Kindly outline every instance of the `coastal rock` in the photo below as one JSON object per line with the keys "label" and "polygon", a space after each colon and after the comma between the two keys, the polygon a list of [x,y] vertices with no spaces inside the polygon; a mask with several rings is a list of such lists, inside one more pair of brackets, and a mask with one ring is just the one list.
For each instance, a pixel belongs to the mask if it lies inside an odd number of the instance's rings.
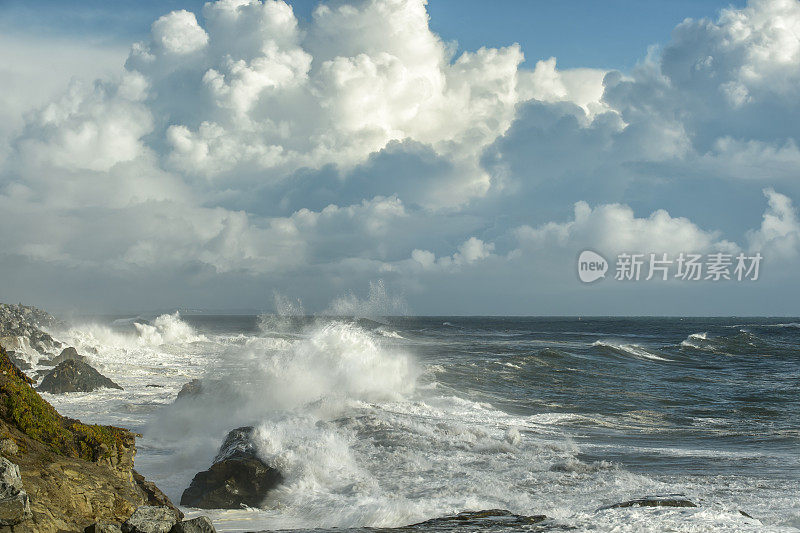
{"label": "coastal rock", "polygon": [[257,457],[251,439],[253,427],[241,427],[230,432],[223,443],[212,465],[208,470],[198,473],[184,492],[181,499],[181,505],[207,509],[234,509],[242,506],[257,507],[262,503],[268,492],[284,481],[279,471],[267,465]]}
{"label": "coastal rock", "polygon": [[69,360],[73,360],[77,361],[86,362],[85,356],[80,355],[74,347],[68,347],[64,349],[59,355],[48,360],[40,361],[41,366],[56,366],[65,361]]}
{"label": "coastal rock", "polygon": [[43,378],[37,390],[57,394],[71,392],[90,392],[104,387],[118,389],[123,389],[121,387],[86,363],[78,360],[69,359],[64,361],[57,366]]}
{"label": "coastal rock", "polygon": [[204,516],[200,516],[191,520],[184,521],[177,524],[173,527],[170,533],[216,533],[216,530],[208,517]]}
{"label": "coastal rock", "polygon": [[16,366],[22,370],[30,370],[32,367],[31,363],[24,359],[21,354],[9,350],[8,355],[11,360]]}
{"label": "coastal rock", "polygon": [[98,522],[88,526],[84,529],[84,533],[121,533],[122,531],[121,526],[115,523],[102,522]]}
{"label": "coastal rock", "polygon": [[23,489],[22,480],[18,466],[4,458],[0,458],[0,526],[12,526],[20,523],[30,518],[31,514],[28,495]]}
{"label": "coastal rock", "polygon": [[[14,532],[49,533],[82,531],[86,525],[97,522],[120,523],[129,517],[139,505],[161,505],[169,500],[156,487],[133,472],[136,435],[127,430],[110,426],[90,425],[62,416],[32,388],[32,380],[11,363],[4,349],[0,345],[0,437],[14,441],[20,452],[13,458],[25,483],[24,490],[29,498],[30,519],[14,526]],[[174,509],[175,523],[183,516],[179,510]],[[19,503],[11,502],[17,510]]]}
{"label": "coastal rock", "polygon": [[652,497],[647,497],[626,501],[602,507],[599,510],[636,507],[671,507],[676,508],[685,507],[690,508],[697,507],[697,505],[686,499],[671,496],[663,497],[656,496]]}
{"label": "coastal rock", "polygon": [[496,528],[506,530],[520,529],[525,530],[529,529],[530,525],[540,523],[548,518],[544,515],[517,515],[507,510],[499,509],[491,509],[479,511],[466,511],[453,516],[442,517],[411,525],[405,527],[419,529],[430,529],[436,531],[460,531],[464,530],[475,531],[488,531]]}
{"label": "coastal rock", "polygon": [[140,506],[134,512],[129,519],[123,523],[121,528],[123,533],[169,533],[178,521],[175,516],[172,509],[168,507],[158,506]]}

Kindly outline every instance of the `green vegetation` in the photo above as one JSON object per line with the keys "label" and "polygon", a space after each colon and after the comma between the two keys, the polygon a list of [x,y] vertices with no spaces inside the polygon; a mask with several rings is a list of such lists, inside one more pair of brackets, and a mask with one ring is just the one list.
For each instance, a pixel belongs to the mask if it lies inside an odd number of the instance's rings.
{"label": "green vegetation", "polygon": [[133,445],[134,435],[125,429],[110,426],[90,425],[84,424],[79,421],[63,417],[33,389],[31,380],[12,363],[4,349],[0,345],[0,418],[26,435],[52,448],[56,453],[92,461],[109,458]]}

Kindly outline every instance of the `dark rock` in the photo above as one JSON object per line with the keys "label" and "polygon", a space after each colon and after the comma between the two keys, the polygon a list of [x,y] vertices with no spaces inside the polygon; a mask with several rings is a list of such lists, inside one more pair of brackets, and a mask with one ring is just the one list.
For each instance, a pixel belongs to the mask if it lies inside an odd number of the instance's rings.
{"label": "dark rock", "polygon": [[40,361],[40,365],[45,366],[56,366],[65,361],[70,360],[86,362],[85,356],[80,355],[74,347],[67,347],[58,355],[48,360]]}
{"label": "dark rock", "polygon": [[631,500],[602,507],[598,510],[635,507],[671,507],[675,508],[684,507],[697,507],[697,505],[688,500],[681,498],[671,496],[667,497],[647,497],[639,499]]}
{"label": "dark rock", "polygon": [[531,524],[537,524],[547,519],[546,515],[534,515],[530,516],[514,514],[507,510],[497,509],[478,511],[467,511],[454,516],[442,517],[411,525],[401,529],[411,528],[438,531],[485,531],[497,528],[504,529],[525,529]]}
{"label": "dark rock", "polygon": [[256,456],[254,447],[251,441],[252,427],[241,427],[230,432],[226,438],[209,470],[198,473],[184,492],[181,499],[181,505],[207,509],[234,509],[242,506],[257,507],[262,503],[268,492],[284,481],[279,471],[267,465]]}
{"label": "dark rock", "polygon": [[148,384],[147,383],[146,388],[164,388],[164,386],[163,385],[155,384]]}
{"label": "dark rock", "polygon": [[186,384],[180,389],[175,401],[191,397],[196,397],[202,394],[203,390],[202,380],[198,379],[194,379]]}
{"label": "dark rock", "polygon": [[148,506],[140,506],[134,512],[129,519],[124,522],[121,528],[123,533],[169,533],[177,522],[173,510],[168,507]]}
{"label": "dark rock", "polygon": [[28,519],[32,516],[30,508],[29,499],[27,494],[23,489],[22,480],[18,466],[4,458],[0,458],[0,526],[13,526],[22,522]]}
{"label": "dark rock", "polygon": [[120,525],[113,523],[102,522],[98,522],[88,526],[84,529],[84,533],[123,533]]}
{"label": "dark rock", "polygon": [[180,390],[176,398],[176,402],[184,400],[194,399],[204,396],[226,397],[233,398],[237,396],[237,390],[229,383],[223,380],[215,379],[195,379],[185,384]]}
{"label": "dark rock", "polygon": [[753,517],[744,511],[740,510],[739,509],[739,513],[743,516],[747,518],[753,519]]}
{"label": "dark rock", "polygon": [[111,380],[100,373],[85,362],[70,359],[61,363],[44,377],[36,390],[58,394],[70,392],[90,392],[104,387],[118,389],[123,389]]}
{"label": "dark rock", "polygon": [[172,527],[171,533],[217,533],[209,517],[201,516],[194,519],[181,522]]}

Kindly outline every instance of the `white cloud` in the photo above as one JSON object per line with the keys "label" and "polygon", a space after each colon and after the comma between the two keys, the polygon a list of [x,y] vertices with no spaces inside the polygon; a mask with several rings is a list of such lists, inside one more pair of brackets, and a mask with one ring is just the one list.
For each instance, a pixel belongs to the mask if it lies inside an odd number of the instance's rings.
{"label": "white cloud", "polygon": [[734,252],[739,249],[736,244],[720,239],[719,232],[703,230],[685,217],[672,217],[664,210],[655,211],[646,218],[637,218],[629,206],[617,204],[607,204],[592,208],[584,201],[575,204],[573,219],[563,223],[551,222],[537,227],[521,226],[515,230],[522,249],[537,249],[558,248],[567,249],[574,253],[584,249],[591,249],[611,255],[623,252],[632,253],[666,253],[671,254],[715,251]]}
{"label": "white cloud", "polygon": [[[797,183],[800,97],[800,2],[783,0],[753,0],[745,9],[726,9],[716,21],[684,21],[664,48],[652,48],[636,69],[624,74],[593,69],[558,69],[556,58],[542,59],[526,70],[522,47],[483,48],[458,55],[431,30],[424,0],[353,0],[320,5],[310,21],[299,22],[288,4],[279,0],[223,0],[207,3],[199,20],[192,13],[177,10],[154,21],[149,38],[131,48],[124,68],[93,83],[75,81],[61,98],[50,98],[51,89],[26,99],[19,89],[39,76],[21,76],[0,116],[13,117],[13,126],[0,125],[0,140],[10,139],[0,157],[0,208],[7,218],[0,241],[4,256],[73,267],[79,272],[157,272],[180,279],[184,272],[252,276],[262,281],[302,274],[346,287],[378,272],[401,278],[493,275],[492,268],[520,261],[533,268],[538,257],[565,257],[587,247],[606,253],[735,250],[742,235],[747,248],[795,258],[798,249],[798,218],[789,198],[800,193]],[[766,184],[775,187],[765,191],[770,205],[759,228],[745,234],[762,212],[755,199]],[[564,208],[573,205],[575,213],[564,223]]]}
{"label": "white cloud", "polygon": [[747,241],[752,252],[761,252],[766,257],[779,259],[796,257],[800,251],[800,222],[791,200],[786,196],[777,192],[771,188],[767,188],[763,191],[770,205],[764,214],[760,228],[747,233]]}

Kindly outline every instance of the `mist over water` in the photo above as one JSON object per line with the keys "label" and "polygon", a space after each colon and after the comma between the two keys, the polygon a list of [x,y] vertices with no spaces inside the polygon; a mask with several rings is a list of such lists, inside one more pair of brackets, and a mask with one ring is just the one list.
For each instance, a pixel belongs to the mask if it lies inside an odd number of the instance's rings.
{"label": "mist over water", "polygon": [[[800,375],[800,321],[783,319],[719,319],[379,318],[395,305],[376,284],[366,301],[348,297],[330,308],[353,317],[305,317],[301,302],[284,299],[277,315],[232,317],[164,315],[150,318],[116,317],[73,327],[61,335],[126,390],[47,397],[63,413],[92,421],[124,425],[142,433],[136,467],[177,501],[196,472],[207,469],[229,429],[253,424],[254,442],[262,460],[284,472],[285,482],[268,496],[261,509],[211,512],[219,530],[395,527],[469,510],[504,508],[519,514],[547,514],[544,530],[647,531],[797,531],[800,526],[800,429],[800,401],[796,393]],[[678,493],[700,505],[689,509],[598,509],[631,498]],[[203,378],[209,392],[191,401],[173,402],[179,388],[193,378]]]}

